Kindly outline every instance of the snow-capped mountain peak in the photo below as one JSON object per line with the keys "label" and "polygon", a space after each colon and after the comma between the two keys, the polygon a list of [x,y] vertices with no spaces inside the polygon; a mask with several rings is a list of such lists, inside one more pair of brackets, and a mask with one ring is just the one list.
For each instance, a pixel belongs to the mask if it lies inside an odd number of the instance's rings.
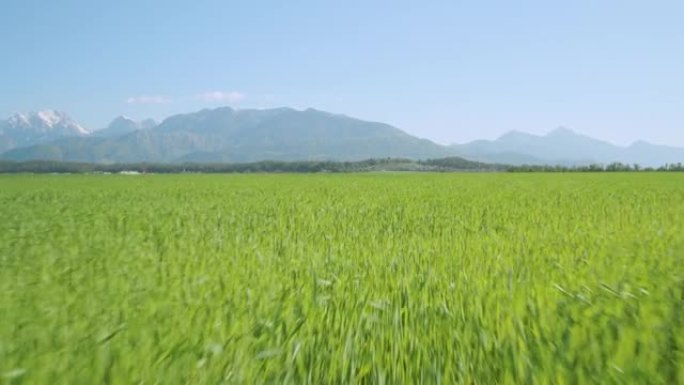
{"label": "snow-capped mountain peak", "polygon": [[81,137],[91,135],[91,131],[80,125],[64,113],[49,109],[37,112],[25,113],[17,113],[5,120],[0,120],[0,151],[18,147],[26,146],[43,143],[66,137]]}
{"label": "snow-capped mountain peak", "polygon": [[65,115],[54,110],[44,110],[36,113],[35,116],[42,121],[41,122],[50,127],[52,127],[57,124],[63,121],[69,119]]}
{"label": "snow-capped mountain peak", "polygon": [[29,118],[26,114],[18,113],[8,118],[8,123],[12,125],[30,125]]}
{"label": "snow-capped mountain peak", "polygon": [[35,112],[27,113],[19,113],[15,114],[6,121],[10,126],[32,130],[47,131],[54,128],[63,131],[72,131],[77,134],[86,135],[90,133],[90,131],[77,123],[66,114],[55,110],[48,109]]}
{"label": "snow-capped mountain peak", "polygon": [[51,131],[55,130],[67,134],[84,135],[88,135],[92,132],[76,122],[66,114],[62,112],[50,109],[46,109],[34,113],[24,114],[19,114],[15,115],[15,121],[19,122],[26,126],[41,131]]}

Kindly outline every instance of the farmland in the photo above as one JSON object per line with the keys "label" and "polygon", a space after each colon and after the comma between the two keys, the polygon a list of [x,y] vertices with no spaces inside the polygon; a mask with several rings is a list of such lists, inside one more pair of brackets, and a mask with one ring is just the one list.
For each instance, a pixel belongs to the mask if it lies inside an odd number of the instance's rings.
{"label": "farmland", "polygon": [[303,384],[403,383],[484,384],[684,384],[684,175],[640,174],[375,174],[337,175],[0,175],[0,384]]}

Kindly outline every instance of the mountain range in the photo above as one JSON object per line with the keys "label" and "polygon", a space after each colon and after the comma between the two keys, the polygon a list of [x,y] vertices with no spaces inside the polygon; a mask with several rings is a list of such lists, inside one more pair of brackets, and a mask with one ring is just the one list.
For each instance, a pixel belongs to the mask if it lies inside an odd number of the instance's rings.
{"label": "mountain range", "polygon": [[508,132],[495,140],[482,140],[446,146],[413,136],[388,124],[366,121],[314,109],[298,110],[287,108],[238,110],[227,107],[171,116],[160,123],[151,120],[137,121],[122,116],[115,119],[105,128],[93,131],[84,128],[64,113],[50,110],[27,114],[17,114],[0,122],[0,159],[17,161],[34,160],[71,161],[101,163],[155,162],[168,163],[186,162],[201,163],[246,162],[265,160],[356,160],[387,157],[421,159],[457,156],[476,161],[517,165],[524,164],[545,164],[578,165],[619,162],[653,167],[669,163],[684,162],[684,149],[650,144],[642,141],[623,147],[582,135],[566,128],[559,128],[541,136],[515,131]]}
{"label": "mountain range", "polygon": [[579,166],[593,164],[606,164],[617,162],[632,164],[637,164],[648,167],[656,167],[671,163],[684,162],[684,148],[656,145],[641,141],[636,142],[627,147],[617,146],[608,142],[582,135],[564,127],[560,127],[542,136],[516,131],[511,131],[492,141],[488,140],[479,140],[464,144],[458,144],[450,146],[456,154],[470,160],[518,165],[523,164],[548,164],[570,166]]}

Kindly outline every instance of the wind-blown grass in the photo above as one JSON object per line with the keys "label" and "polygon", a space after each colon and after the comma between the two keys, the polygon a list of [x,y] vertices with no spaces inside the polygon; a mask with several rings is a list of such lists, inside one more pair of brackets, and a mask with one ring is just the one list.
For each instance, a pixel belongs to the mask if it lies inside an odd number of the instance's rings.
{"label": "wind-blown grass", "polygon": [[684,384],[684,176],[655,174],[568,175],[556,174],[372,174],[362,175],[0,176],[0,380],[8,384],[194,384],[325,383],[602,384]]}

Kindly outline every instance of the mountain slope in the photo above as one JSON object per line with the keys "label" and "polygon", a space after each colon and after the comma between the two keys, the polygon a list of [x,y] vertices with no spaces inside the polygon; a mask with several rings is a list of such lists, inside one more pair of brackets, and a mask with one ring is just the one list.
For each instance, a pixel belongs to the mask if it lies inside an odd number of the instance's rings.
{"label": "mountain slope", "polygon": [[280,109],[261,116],[252,111],[239,112],[236,117],[238,122],[249,121],[248,129],[241,129],[231,133],[230,141],[219,149],[188,154],[182,158],[187,161],[208,161],[212,159],[223,161],[253,161],[263,159],[292,160],[320,160],[324,159],[357,160],[375,157],[396,157],[419,158],[434,156],[444,156],[449,153],[446,149],[430,141],[416,138],[396,128],[383,123],[369,122],[311,109],[304,111],[298,111],[290,109]]}
{"label": "mountain slope", "polygon": [[15,148],[29,146],[52,141],[66,137],[82,137],[90,135],[91,132],[77,123],[64,113],[52,110],[45,110],[34,113],[24,114],[17,114],[5,120],[0,120],[0,152]]}
{"label": "mountain slope", "polygon": [[99,130],[93,132],[93,135],[106,138],[114,138],[122,136],[138,130],[154,128],[158,124],[154,120],[148,119],[141,121],[136,121],[125,116],[119,116],[112,121],[106,128]]}
{"label": "mountain slope", "polygon": [[684,149],[665,146],[654,145],[644,142],[638,142],[628,147],[622,147],[586,136],[561,127],[542,136],[513,131],[505,134],[493,141],[481,140],[463,144],[450,145],[457,155],[474,160],[512,164],[538,164],[585,165],[593,163],[607,164],[612,162],[633,163],[652,167],[684,161]]}

